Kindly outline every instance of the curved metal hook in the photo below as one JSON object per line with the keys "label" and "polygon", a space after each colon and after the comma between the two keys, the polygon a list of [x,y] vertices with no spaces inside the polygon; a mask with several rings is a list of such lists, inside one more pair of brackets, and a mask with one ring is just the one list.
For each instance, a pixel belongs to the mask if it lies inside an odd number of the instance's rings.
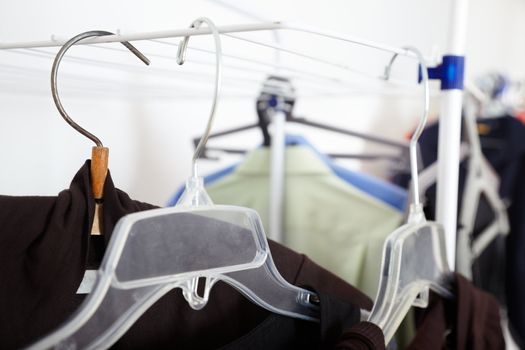
{"label": "curved metal hook", "polygon": [[[54,102],[61,115],[67,123],[80,133],[94,142],[98,148],[103,146],[101,141],[97,137],[86,130],[72,120],[65,110],[60,100],[57,87],[57,74],[59,65],[64,55],[69,48],[79,41],[90,37],[110,35],[114,35],[115,34],[107,31],[89,31],[80,34],[72,38],[64,44],[56,56],[52,67],[51,76],[51,89]],[[149,59],[146,57],[132,45],[128,42],[120,42],[143,62],[148,66],[150,62]]]}
{"label": "curved metal hook", "polygon": [[[428,70],[423,56],[417,48],[411,47],[404,47],[404,49],[415,54],[421,67],[423,87],[424,89],[424,102],[423,113],[418,125],[411,138],[409,146],[410,154],[411,175],[413,186],[413,205],[419,208],[420,204],[419,185],[418,174],[417,151],[418,140],[423,131],[428,119],[430,100],[429,85]],[[392,57],[385,70],[385,80],[389,80],[392,66],[398,55],[396,52]]]}
{"label": "curved metal hook", "polygon": [[[193,165],[193,176],[197,175],[196,164],[198,159],[204,150],[204,149],[209,137],[213,123],[217,107],[220,92],[222,75],[222,49],[221,45],[220,34],[216,26],[209,18],[201,17],[192,22],[190,26],[192,28],[198,29],[204,23],[206,23],[212,32],[214,37],[216,56],[216,71],[214,96],[209,118],[205,131],[198,144],[194,153],[192,161]],[[179,65],[183,65],[185,61],[187,48],[190,36],[186,36],[181,41],[179,45],[176,60]]]}

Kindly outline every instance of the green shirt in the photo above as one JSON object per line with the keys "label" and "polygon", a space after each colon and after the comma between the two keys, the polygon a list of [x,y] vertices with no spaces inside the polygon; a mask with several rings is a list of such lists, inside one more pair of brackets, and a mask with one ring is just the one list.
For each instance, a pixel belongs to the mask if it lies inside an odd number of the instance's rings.
{"label": "green shirt", "polygon": [[[285,190],[283,212],[283,228],[284,244],[295,250],[306,254],[319,264],[360,289],[374,300],[378,284],[383,244],[386,237],[401,224],[402,214],[380,201],[339,178],[309,149],[303,146],[288,146],[285,152]],[[264,226],[267,231],[269,220],[270,163],[271,151],[267,148],[260,148],[251,152],[233,173],[211,184],[207,189],[210,196],[216,204],[226,204],[243,206],[255,209],[260,215]]]}

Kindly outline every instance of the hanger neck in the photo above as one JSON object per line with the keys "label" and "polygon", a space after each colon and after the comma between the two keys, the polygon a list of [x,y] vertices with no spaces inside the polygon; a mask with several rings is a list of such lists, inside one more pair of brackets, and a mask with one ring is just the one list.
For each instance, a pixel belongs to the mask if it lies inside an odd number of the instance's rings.
{"label": "hanger neck", "polygon": [[90,169],[92,193],[95,200],[95,214],[93,224],[91,231],[91,235],[98,235],[102,234],[101,225],[101,216],[104,186],[108,170],[108,165],[109,149],[106,147],[96,146],[92,148],[91,166]]}

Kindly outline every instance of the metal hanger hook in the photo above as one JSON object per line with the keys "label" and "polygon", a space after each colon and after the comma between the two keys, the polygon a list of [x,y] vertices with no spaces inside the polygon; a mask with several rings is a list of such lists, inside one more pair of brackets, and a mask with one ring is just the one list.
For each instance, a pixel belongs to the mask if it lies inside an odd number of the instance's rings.
{"label": "metal hanger hook", "polygon": [[[192,165],[193,177],[197,174],[196,168],[198,159],[204,150],[209,137],[215,116],[220,93],[222,76],[222,50],[219,30],[213,22],[208,18],[204,17],[201,17],[192,22],[190,27],[197,29],[204,23],[209,27],[214,37],[216,57],[216,65],[215,86],[212,105],[207,125],[205,131],[198,144],[194,153],[192,161]],[[179,45],[176,60],[179,65],[184,64],[186,55],[187,48],[190,36],[185,36],[181,41]]]}
{"label": "metal hanger hook", "polygon": [[[68,49],[75,44],[80,41],[87,38],[92,37],[110,35],[114,35],[114,33],[106,31],[89,31],[79,34],[72,38],[63,45],[57,54],[53,63],[51,74],[51,90],[54,102],[61,115],[67,123],[80,133],[94,142],[98,148],[103,146],[103,145],[99,138],[94,135],[83,128],[74,121],[70,117],[65,110],[60,100],[57,85],[57,77],[59,65],[63,57]],[[120,42],[143,62],[148,66],[150,62],[149,59],[128,42]]]}
{"label": "metal hanger hook", "polygon": [[[415,54],[419,62],[421,69],[422,80],[424,91],[424,101],[423,112],[416,129],[413,133],[409,144],[411,176],[413,187],[413,204],[416,208],[420,206],[419,182],[418,177],[418,159],[417,154],[418,140],[426,125],[429,113],[430,105],[430,96],[428,72],[424,57],[418,49],[413,47],[404,47],[404,49]],[[398,55],[396,52],[392,57],[385,70],[384,79],[389,80],[392,66]]]}

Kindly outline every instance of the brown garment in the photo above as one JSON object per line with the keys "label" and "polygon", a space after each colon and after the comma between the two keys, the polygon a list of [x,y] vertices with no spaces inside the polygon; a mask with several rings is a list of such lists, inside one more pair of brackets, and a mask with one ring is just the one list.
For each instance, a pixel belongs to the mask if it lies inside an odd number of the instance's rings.
{"label": "brown garment", "polygon": [[318,293],[321,303],[321,308],[320,325],[310,322],[299,321],[276,314],[270,314],[267,318],[248,333],[225,346],[220,348],[222,350],[232,350],[259,349],[263,350],[270,349],[334,349],[335,344],[343,330],[346,329],[359,322],[359,313],[353,305],[334,299],[328,295],[323,293]]}
{"label": "brown garment", "polygon": [[[455,300],[445,300],[432,293],[430,304],[427,308],[421,311],[416,335],[407,349],[412,350],[440,350],[444,349],[467,350],[492,350],[505,349],[505,344],[501,327],[498,303],[494,296],[477,288],[463,276],[455,274]],[[337,343],[336,350],[385,350],[383,332],[375,325],[368,322],[360,322],[342,334]]]}
{"label": "brown garment", "polygon": [[385,339],[382,330],[375,324],[368,322],[360,322],[343,333],[340,337],[335,348],[337,350],[385,350]]}
{"label": "brown garment", "polygon": [[[63,191],[56,197],[22,197],[0,196],[0,349],[13,349],[28,345],[58,327],[78,308],[80,298],[76,293],[86,267],[90,245],[89,233],[94,214],[94,200],[90,193],[89,160],[76,175],[69,189]],[[342,280],[315,264],[306,257],[270,241],[270,247],[276,265],[283,277],[293,284],[308,286],[320,293],[322,314],[338,314],[331,321],[329,315],[319,324],[274,315],[252,303],[228,285],[219,282],[212,290],[209,303],[203,310],[195,311],[188,306],[179,290],[172,290],[153,305],[112,348],[118,349],[212,349],[224,346],[234,350],[236,341],[267,324],[282,331],[287,327],[293,330],[287,333],[291,341],[302,335],[307,348],[331,348],[342,330],[355,322],[357,307],[370,309],[372,303],[366,296]],[[103,223],[102,229],[106,244],[117,221],[125,214],[155,208],[149,204],[131,200],[127,194],[115,188],[108,172],[104,190]],[[283,341],[282,348],[297,344]],[[280,317],[279,324],[270,321]]]}
{"label": "brown garment", "polygon": [[421,317],[417,322],[418,326],[416,335],[408,348],[410,350],[417,350],[421,349],[428,350],[452,349],[461,350],[490,350],[505,349],[505,343],[501,327],[498,302],[492,295],[477,288],[463,276],[455,274],[455,300],[444,300],[434,295],[428,308],[424,310]]}

